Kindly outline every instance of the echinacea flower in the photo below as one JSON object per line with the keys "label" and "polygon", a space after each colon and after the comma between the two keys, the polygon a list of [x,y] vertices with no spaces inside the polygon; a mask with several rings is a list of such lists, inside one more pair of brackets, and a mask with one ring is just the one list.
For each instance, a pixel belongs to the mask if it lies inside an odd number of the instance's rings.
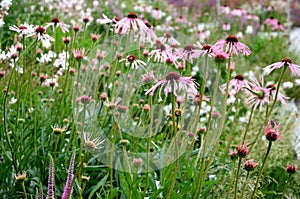
{"label": "echinacea flower", "polygon": [[25,37],[30,37],[32,36],[38,40],[38,41],[47,42],[52,41],[53,43],[54,39],[54,38],[47,34],[46,33],[47,28],[42,26],[38,26],[34,28],[34,31],[26,35],[28,36]]}
{"label": "echinacea flower", "polygon": [[127,66],[131,66],[132,69],[138,69],[140,67],[144,68],[145,65],[146,67],[146,63],[143,61],[137,59],[135,55],[129,55],[125,58],[127,59],[122,59],[118,61],[121,62],[125,61],[125,65]]}
{"label": "echinacea flower", "polygon": [[281,125],[273,121],[269,121],[266,127],[265,126],[265,131],[266,139],[270,141],[275,141],[279,138],[280,134],[278,130],[280,126]]}
{"label": "echinacea flower", "polygon": [[72,194],[72,191],[73,187],[71,187],[74,176],[73,172],[74,168],[75,152],[73,152],[70,162],[68,172],[67,180],[65,185],[63,194],[62,195],[62,199],[66,199],[71,198]]}
{"label": "echinacea flower", "polygon": [[32,25],[27,24],[25,23],[26,24],[22,24],[19,26],[13,25],[9,27],[9,29],[18,33],[19,33],[19,36],[27,35],[33,33],[34,31],[34,26]]}
{"label": "echinacea flower", "polygon": [[255,163],[253,159],[249,160],[246,160],[244,163],[244,167],[246,171],[250,171],[254,170],[254,169],[258,164],[259,163]]}
{"label": "echinacea flower", "polygon": [[131,29],[134,31],[140,30],[145,32],[149,30],[148,28],[142,20],[138,18],[137,14],[133,12],[131,12],[126,16],[128,17],[123,18],[115,24],[115,32],[118,34],[127,34],[130,30]]}
{"label": "echinacea flower", "polygon": [[292,63],[292,60],[290,58],[286,57],[281,60],[281,62],[276,62],[272,64],[267,66],[263,69],[264,71],[264,75],[266,75],[270,74],[273,70],[278,69],[282,67],[289,67],[290,71],[291,71],[292,75],[296,76],[300,76],[300,66]]}
{"label": "echinacea flower", "polygon": [[264,84],[264,80],[262,76],[260,78],[260,82],[256,79],[251,77],[248,83],[248,87],[245,87],[246,90],[244,91],[250,96],[246,99],[246,103],[247,103],[252,106],[254,106],[254,108],[255,110],[258,106],[260,110],[265,104],[269,104],[270,102],[269,95],[270,97],[270,88],[267,88],[263,86]]}
{"label": "echinacea flower", "polygon": [[58,18],[54,18],[50,21],[52,22],[47,23],[45,27],[46,29],[51,26],[52,26],[52,31],[54,32],[56,27],[59,27],[63,33],[68,32],[69,32],[69,25],[62,23]]}
{"label": "echinacea flower", "polygon": [[286,171],[291,174],[294,174],[295,173],[297,169],[297,165],[293,165],[287,164]]}
{"label": "echinacea flower", "polygon": [[[233,79],[229,81],[228,92],[228,93],[230,96],[234,95],[240,91],[240,90],[248,85],[248,81],[246,80],[245,79],[241,74],[237,74]],[[221,87],[221,89],[223,93],[224,94],[225,94],[226,84],[223,84]]]}
{"label": "echinacea flower", "polygon": [[73,54],[76,60],[82,60],[84,58],[85,54],[85,50],[83,48],[79,49],[73,50]]}
{"label": "echinacea flower", "polygon": [[[238,55],[239,53],[243,53],[243,55],[248,56],[251,54],[251,51],[248,46],[243,43],[239,42],[237,38],[238,37],[232,36],[228,36],[225,40],[221,40],[217,42],[217,43],[212,46],[212,50],[215,51],[224,51],[224,52],[229,54],[230,55],[235,54],[233,55]],[[225,52],[224,50],[225,47]]]}
{"label": "echinacea flower", "polygon": [[245,142],[243,145],[239,145],[237,148],[238,152],[238,155],[243,158],[244,157],[247,155],[248,155],[248,150],[247,145]]}
{"label": "echinacea flower", "polygon": [[160,87],[159,92],[159,98],[160,102],[162,100],[161,95],[162,88],[165,87],[164,92],[166,96],[171,92],[176,96],[178,96],[177,92],[183,91],[187,93],[191,93],[194,96],[198,93],[197,88],[198,85],[192,77],[183,77],[179,76],[176,72],[170,72],[166,75],[165,79],[160,80],[152,87],[145,93],[147,94],[154,95],[155,90],[159,87]]}
{"label": "echinacea flower", "polygon": [[[276,88],[274,84],[270,84],[265,87],[270,89],[270,96],[272,96],[274,100],[276,96]],[[282,93],[278,92],[277,94],[277,98],[282,104],[286,104],[286,100],[290,99],[290,98],[283,95]]]}

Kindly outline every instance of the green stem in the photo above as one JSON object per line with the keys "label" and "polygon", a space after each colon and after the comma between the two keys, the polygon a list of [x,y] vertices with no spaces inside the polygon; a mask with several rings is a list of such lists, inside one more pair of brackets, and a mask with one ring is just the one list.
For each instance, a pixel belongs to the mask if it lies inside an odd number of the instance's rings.
{"label": "green stem", "polygon": [[283,69],[278,82],[277,85],[276,91],[275,98],[270,109],[268,114],[267,116],[268,118],[273,110],[275,104],[277,100],[280,87],[281,83],[283,79],[283,77],[287,68],[287,65],[285,65]]}
{"label": "green stem", "polygon": [[234,195],[234,199],[236,199],[237,189],[239,177],[239,173],[241,165],[242,157],[239,157],[239,159],[237,171],[235,184]]}
{"label": "green stem", "polygon": [[[229,187],[228,191],[226,195],[226,199],[228,199],[231,192],[231,184],[232,186],[231,182],[233,182],[234,178],[233,180],[234,176],[234,172],[236,167],[236,160],[234,160],[234,164],[232,168],[231,174],[228,185],[229,185]],[[221,187],[218,188],[221,189]]]}
{"label": "green stem", "polygon": [[283,190],[281,199],[284,199],[285,198],[285,194],[289,183],[289,180],[291,175],[290,173],[286,181],[285,182],[284,189]]}
{"label": "green stem", "polygon": [[251,199],[255,196],[255,193],[258,187],[258,185],[260,178],[262,174],[262,172],[266,162],[268,156],[272,145],[272,141],[269,141],[269,143],[268,147],[267,152],[263,161],[262,167],[260,168],[258,176],[256,181],[254,190],[250,198]]}
{"label": "green stem", "polygon": [[247,171],[247,174],[246,179],[243,186],[241,196],[240,198],[243,199],[245,188],[248,182],[249,174],[251,172]]}
{"label": "green stem", "polygon": [[200,155],[201,151],[203,152],[200,165],[200,168],[197,180],[195,191],[193,197],[193,199],[196,199],[197,196],[202,187],[202,183],[200,183],[204,181],[201,179],[205,176],[203,176],[205,161],[206,149],[207,141],[206,136],[208,133],[209,132],[212,115],[213,109],[214,104],[218,90],[219,81],[221,72],[221,68],[219,64],[218,66],[218,72],[217,72],[214,86],[213,91],[213,95],[211,99],[211,107],[210,109],[208,121],[206,127],[206,131],[204,135],[205,136],[203,146],[202,150],[200,150],[199,149],[198,157],[200,157]]}
{"label": "green stem", "polygon": [[[172,194],[175,184],[177,173],[179,163],[178,156],[177,158],[178,154],[177,133],[177,124],[175,120],[175,110],[176,102],[175,95],[172,95],[172,116],[173,136],[175,136],[175,156],[176,160],[173,177],[171,183],[171,184],[168,191],[167,199],[170,199],[172,195]],[[173,88],[171,89],[174,89],[174,85]],[[171,145],[170,147],[172,147]]]}
{"label": "green stem", "polygon": [[27,199],[26,189],[25,188],[24,181],[21,182],[21,183],[24,195],[25,199]]}
{"label": "green stem", "polygon": [[245,141],[245,139],[250,125],[254,110],[255,106],[252,106],[251,112],[249,117],[246,129],[244,133],[243,140],[242,141],[242,145]]}

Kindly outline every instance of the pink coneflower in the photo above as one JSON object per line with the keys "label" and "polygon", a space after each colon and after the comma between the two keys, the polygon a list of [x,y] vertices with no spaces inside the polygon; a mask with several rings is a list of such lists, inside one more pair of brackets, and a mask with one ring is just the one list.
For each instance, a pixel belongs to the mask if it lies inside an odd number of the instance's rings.
{"label": "pink coneflower", "polygon": [[175,19],[175,22],[181,24],[186,24],[187,23],[187,19],[185,17],[181,16],[179,16],[179,17]]}
{"label": "pink coneflower", "polygon": [[[270,84],[265,87],[270,89],[270,96],[272,96],[274,100],[276,96],[276,88],[274,84]],[[278,91],[277,98],[282,104],[286,104],[286,100],[287,100],[290,98],[285,96],[284,95],[279,92]]]}
{"label": "pink coneflower", "polygon": [[91,102],[92,98],[91,96],[83,95],[79,97],[76,99],[76,102],[80,102],[84,104],[89,104],[87,103]]}
{"label": "pink coneflower", "polygon": [[180,57],[184,60],[189,61],[187,62],[193,63],[193,59],[195,58],[199,58],[196,56],[198,55],[195,50],[195,47],[192,45],[188,45],[184,46],[184,48],[180,48],[176,50],[176,54],[180,55]]}
{"label": "pink coneflower", "polygon": [[235,54],[233,55],[238,55],[240,52],[244,54],[242,55],[249,56],[251,53],[251,49],[250,51],[249,47],[242,43],[238,41],[237,37],[233,36],[228,36],[225,40],[221,40],[217,42],[217,43],[212,46],[212,50],[215,51],[223,51],[225,47],[225,51],[224,52],[228,53],[230,55]]}
{"label": "pink coneflower", "polygon": [[269,98],[271,89],[263,86],[264,84],[264,80],[262,76],[261,76],[260,80],[261,82],[254,78],[251,78],[249,82],[248,83],[248,87],[246,87],[246,93],[250,96],[246,99],[246,103],[250,104],[252,107],[253,105],[255,110],[258,106],[260,110],[265,104],[269,104],[270,102]]}
{"label": "pink coneflower", "polygon": [[[237,74],[231,81],[230,79],[228,90],[228,94],[231,95],[229,96],[234,95],[240,91],[243,87],[247,87],[248,83],[247,79],[246,81],[245,79],[241,74]],[[221,87],[221,89],[223,93],[224,94],[225,94],[226,84],[223,84]]]}
{"label": "pink coneflower", "polygon": [[74,167],[75,153],[73,152],[70,162],[68,171],[68,175],[65,187],[64,186],[64,191],[62,195],[62,199],[67,199],[72,197],[72,191],[73,187],[71,187],[72,182],[74,177],[73,172]]}
{"label": "pink coneflower", "polygon": [[163,12],[158,8],[153,8],[155,9],[152,9],[151,13],[151,17],[156,20],[161,20],[163,16]]}
{"label": "pink coneflower", "polygon": [[230,55],[224,52],[220,51],[213,51],[212,53],[212,57],[213,57],[215,62],[219,64],[224,63],[230,56]]}
{"label": "pink coneflower", "polygon": [[146,94],[154,95],[155,90],[159,87],[160,87],[159,94],[159,98],[160,102],[162,100],[161,96],[161,92],[164,86],[166,86],[165,87],[164,91],[166,96],[171,92],[176,96],[178,96],[177,93],[181,91],[183,91],[187,93],[191,93],[194,97],[198,92],[197,89],[198,83],[196,83],[194,79],[191,78],[193,77],[183,77],[179,76],[176,72],[169,72],[163,80],[159,80],[155,85],[146,92]]}
{"label": "pink coneflower", "polygon": [[26,24],[22,24],[19,26],[13,25],[9,27],[9,29],[18,33],[19,33],[20,36],[26,35],[30,34],[34,32],[34,27],[35,26]]}
{"label": "pink coneflower", "polygon": [[69,32],[69,29],[67,28],[70,26],[61,22],[60,21],[58,18],[53,18],[50,23],[47,23],[45,27],[46,29],[51,26],[52,26],[52,31],[54,32],[56,27],[59,27],[63,33],[68,32]]}
{"label": "pink coneflower", "polygon": [[273,17],[271,17],[267,18],[264,22],[264,24],[272,26],[276,26],[274,25],[278,24],[278,20]]}
{"label": "pink coneflower", "polygon": [[272,121],[269,121],[266,127],[265,126],[265,131],[266,139],[270,141],[275,141],[279,138],[280,134],[278,130],[280,126],[281,125],[277,123]]}
{"label": "pink coneflower", "polygon": [[162,43],[158,40],[156,42],[156,49],[152,50],[148,55],[150,60],[153,56],[154,57],[154,61],[156,61],[164,63],[167,59],[170,56],[168,55],[173,53],[171,51],[169,47],[169,46]]}
{"label": "pink coneflower", "polygon": [[75,58],[75,59],[80,60],[82,60],[84,58],[85,54],[85,50],[83,49],[76,49],[78,50],[73,50],[73,54]]}
{"label": "pink coneflower", "polygon": [[248,150],[247,145],[245,142],[243,145],[239,145],[237,148],[238,152],[238,155],[241,157],[246,157],[244,156],[248,155]]}
{"label": "pink coneflower", "polygon": [[152,83],[154,80],[155,79],[154,72],[152,69],[149,73],[144,74],[141,76],[142,80],[145,84]]}
{"label": "pink coneflower", "polygon": [[254,169],[258,164],[259,163],[255,163],[253,159],[249,160],[246,160],[244,163],[244,167],[246,171],[250,171],[254,170]]}
{"label": "pink coneflower", "polygon": [[273,24],[272,31],[274,31],[278,30],[283,32],[285,29],[285,28],[280,22],[276,22],[278,23],[274,25]]}
{"label": "pink coneflower", "polygon": [[180,42],[175,39],[171,33],[167,32],[165,32],[163,37],[159,37],[158,39],[161,43],[165,43],[171,45],[175,45],[173,44],[177,45],[180,45]]}
{"label": "pink coneflower", "polygon": [[47,34],[46,33],[47,28],[46,30],[46,28],[41,26],[38,26],[34,28],[34,32],[32,32],[28,34],[27,33],[27,37],[29,37],[33,36],[39,41],[54,41],[54,38]]}
{"label": "pink coneflower", "polygon": [[207,55],[211,57],[212,50],[210,45],[203,45],[199,42],[198,41],[195,45],[196,49],[197,47],[198,49],[193,50],[193,57],[197,58],[201,55]]}
{"label": "pink coneflower", "polygon": [[129,55],[125,58],[127,59],[122,59],[118,61],[121,62],[125,61],[125,65],[127,66],[131,66],[132,69],[138,69],[140,67],[144,68],[145,65],[146,67],[146,63],[140,60],[136,59],[136,56],[134,55]]}
{"label": "pink coneflower", "polygon": [[222,26],[222,29],[225,31],[229,31],[231,27],[232,26],[228,23],[224,23]]}
{"label": "pink coneflower", "polygon": [[115,32],[118,34],[127,34],[132,27],[133,31],[141,30],[142,31],[146,31],[150,30],[148,28],[142,20],[138,18],[137,14],[133,12],[131,12],[126,16],[128,17],[123,18],[115,24]]}
{"label": "pink coneflower", "polygon": [[294,174],[295,173],[297,169],[297,165],[293,165],[287,164],[286,171],[291,174]]}
{"label": "pink coneflower", "polygon": [[264,71],[264,75],[266,75],[270,74],[273,70],[278,69],[284,66],[285,67],[289,67],[290,71],[291,71],[292,75],[296,76],[300,76],[300,66],[292,63],[292,60],[290,58],[286,57],[281,60],[281,62],[276,62],[272,64],[267,66],[263,69]]}

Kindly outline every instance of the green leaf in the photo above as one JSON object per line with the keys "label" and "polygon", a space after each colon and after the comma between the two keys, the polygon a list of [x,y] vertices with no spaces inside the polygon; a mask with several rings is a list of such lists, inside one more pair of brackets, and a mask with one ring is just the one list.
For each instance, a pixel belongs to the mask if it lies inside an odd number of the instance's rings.
{"label": "green leaf", "polygon": [[89,197],[87,198],[90,199],[91,199],[94,194],[100,187],[104,185],[107,179],[109,174],[107,174],[103,179],[96,184],[90,193]]}

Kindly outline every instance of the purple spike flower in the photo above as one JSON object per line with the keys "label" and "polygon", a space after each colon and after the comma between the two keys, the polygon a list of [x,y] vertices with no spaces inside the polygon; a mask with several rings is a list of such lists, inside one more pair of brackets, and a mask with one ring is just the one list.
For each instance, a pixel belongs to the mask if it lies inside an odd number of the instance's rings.
{"label": "purple spike flower", "polygon": [[54,196],[54,163],[52,158],[51,158],[49,170],[48,183],[48,190],[46,199],[52,199],[56,198]]}
{"label": "purple spike flower", "polygon": [[[71,158],[69,167],[68,171],[68,175],[65,187],[64,186],[64,191],[62,197],[62,199],[67,199],[69,194],[69,198],[70,197],[72,196],[73,188],[71,186],[74,176],[73,173],[74,167],[75,153],[73,153]],[[70,195],[69,193],[70,191]]]}

